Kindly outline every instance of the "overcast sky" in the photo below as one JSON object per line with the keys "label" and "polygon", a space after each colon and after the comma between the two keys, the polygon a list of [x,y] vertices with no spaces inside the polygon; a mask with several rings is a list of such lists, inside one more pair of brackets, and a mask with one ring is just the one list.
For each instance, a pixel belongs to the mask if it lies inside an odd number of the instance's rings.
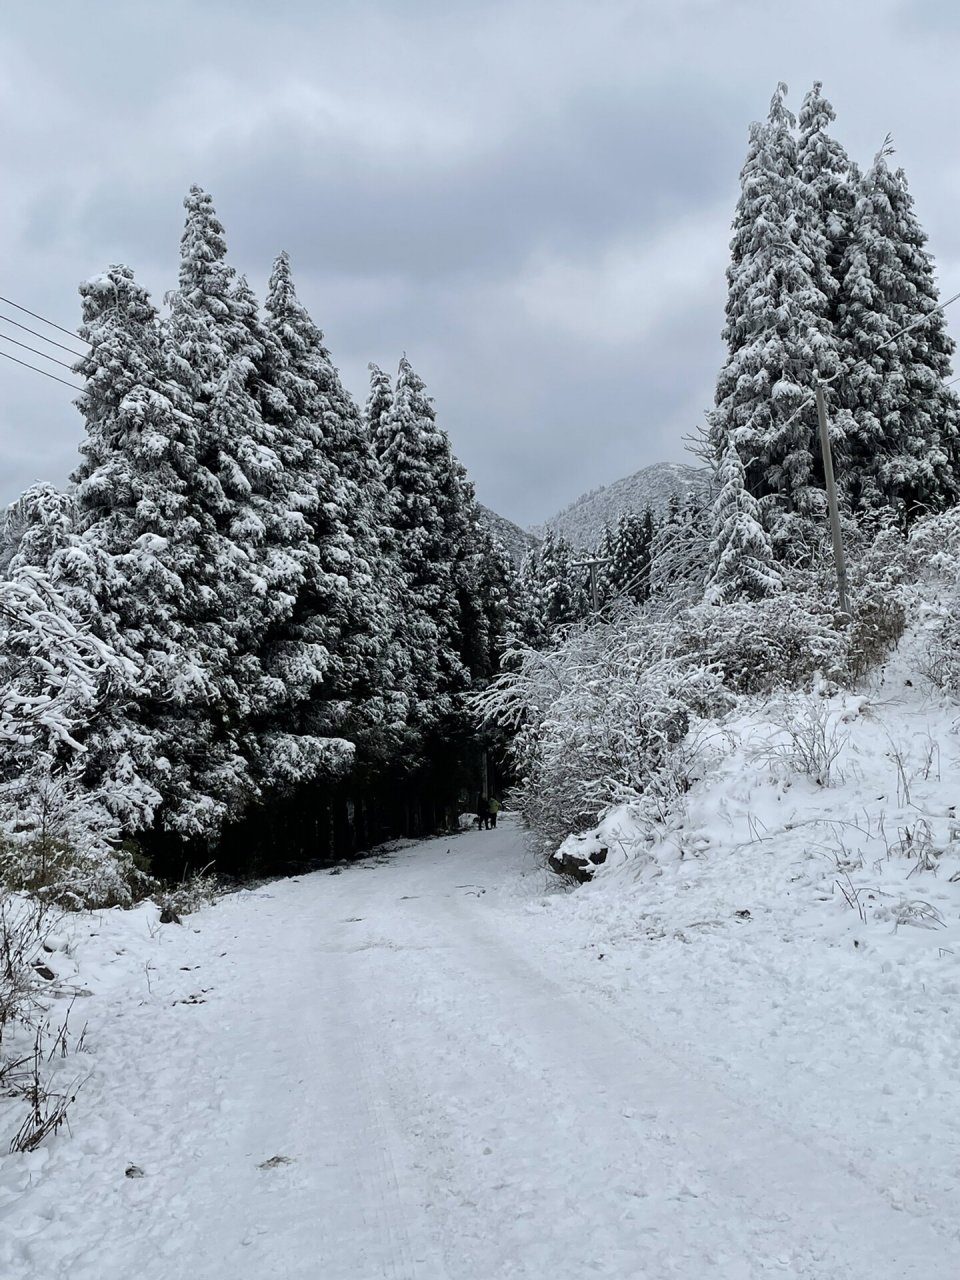
{"label": "overcast sky", "polygon": [[[393,371],[403,349],[424,379],[481,500],[522,525],[541,520],[584,492],[655,461],[684,461],[683,438],[709,406],[718,365],[730,225],[750,121],[764,115],[777,80],[787,81],[793,110],[817,77],[837,110],[836,135],[864,166],[891,131],[935,255],[945,296],[960,289],[960,4],[952,0],[820,0],[789,7],[761,0],[171,0],[49,1],[5,4],[0,34],[1,294],[70,328],[78,324],[77,283],[112,262],[127,262],[159,300],[176,279],[183,194],[194,181],[213,193],[235,264],[261,293],[275,252],[289,250],[299,288],[355,397],[364,400],[370,359]],[[0,359],[0,501],[9,501],[35,479],[66,481],[82,428],[68,388]],[[3,342],[0,348],[69,378],[71,374]],[[34,340],[0,321],[0,332]],[[2,303],[0,313],[34,323]],[[948,315],[959,333],[960,303]]]}

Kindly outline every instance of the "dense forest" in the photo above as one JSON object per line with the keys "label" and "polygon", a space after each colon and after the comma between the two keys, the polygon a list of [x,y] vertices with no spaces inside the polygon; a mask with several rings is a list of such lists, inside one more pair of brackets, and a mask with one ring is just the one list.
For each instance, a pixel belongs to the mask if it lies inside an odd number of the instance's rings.
{"label": "dense forest", "polygon": [[[327,863],[391,836],[451,830],[483,785],[528,796],[528,820],[550,843],[627,789],[646,793],[660,757],[642,744],[674,742],[694,706],[723,705],[716,691],[868,662],[894,638],[902,610],[886,588],[914,530],[958,499],[958,402],[950,385],[952,352],[924,234],[888,141],[863,173],[829,132],[835,114],[816,83],[794,118],[779,85],[766,120],[751,127],[733,228],[724,337],[728,352],[698,446],[715,482],[659,515],[627,511],[585,559],[551,530],[517,567],[486,521],[423,382],[405,355],[394,379],[373,364],[364,409],[346,392],[320,330],[298,298],[288,256],[276,257],[263,306],[228,260],[225,234],[208,194],[194,186],[186,198],[178,280],[161,312],[127,266],[115,265],[82,285],[82,447],[67,490],[37,484],[6,512],[0,532],[0,810],[4,880],[76,902],[128,902],[149,874],[167,877],[214,860],[219,871],[245,875]],[[832,585],[813,388],[825,394],[857,601],[854,618],[839,617]],[[563,774],[580,771],[549,819],[537,814],[551,786],[542,762],[551,734]],[[548,663],[553,693],[540,687]]]}

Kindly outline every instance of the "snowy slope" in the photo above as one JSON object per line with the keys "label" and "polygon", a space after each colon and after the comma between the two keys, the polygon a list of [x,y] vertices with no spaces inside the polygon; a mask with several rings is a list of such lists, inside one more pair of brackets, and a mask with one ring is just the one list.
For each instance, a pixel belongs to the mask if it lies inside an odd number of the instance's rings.
{"label": "snowy slope", "polygon": [[508,551],[515,565],[519,567],[527,553],[537,545],[538,539],[535,535],[521,528],[506,518],[478,503],[481,514],[494,534]]}
{"label": "snowy slope", "polygon": [[[707,474],[703,469],[683,464],[663,463],[644,468],[634,474],[583,495],[565,509],[546,521],[544,525],[560,533],[577,547],[587,549],[594,548],[606,525],[614,526],[623,512],[641,512],[649,507],[656,513],[663,512],[674,495],[683,500],[690,492],[703,490]],[[544,529],[539,528],[533,531],[540,537]]]}
{"label": "snowy slope", "polygon": [[[330,874],[321,873],[234,895],[177,926],[157,927],[155,907],[78,918],[51,961],[65,983],[87,987],[88,1072],[66,1131],[32,1155],[0,1155],[0,1274],[7,1280],[213,1280],[281,1276],[298,1280],[582,1280],[586,1276],[737,1280],[917,1280],[960,1275],[956,1206],[960,1147],[960,1062],[953,1010],[960,980],[956,885],[927,873],[915,897],[936,895],[946,922],[936,933],[859,919],[829,887],[835,871],[810,847],[750,836],[751,782],[739,789],[732,766],[692,801],[693,835],[685,858],[662,849],[571,895],[533,866],[512,826],[404,848]],[[817,804],[829,808],[828,794],[770,785],[763,821]],[[0,1128],[13,1129],[15,1103],[0,1100]],[[912,742],[921,721],[897,721]],[[76,1056],[56,1068],[76,1074]]]}

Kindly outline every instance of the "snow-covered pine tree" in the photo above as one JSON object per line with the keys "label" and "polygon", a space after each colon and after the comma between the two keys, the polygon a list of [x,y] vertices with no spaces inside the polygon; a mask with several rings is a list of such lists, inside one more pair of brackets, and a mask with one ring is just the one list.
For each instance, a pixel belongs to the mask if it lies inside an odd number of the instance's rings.
{"label": "snow-covered pine tree", "polygon": [[[797,172],[809,204],[814,240],[809,250],[815,271],[820,273],[816,283],[828,301],[831,319],[836,319],[836,303],[842,263],[851,235],[859,176],[841,144],[830,135],[829,129],[837,114],[822,93],[822,82],[816,81],[804,98],[798,117]],[[821,255],[820,235],[826,238],[826,256]]]}
{"label": "snow-covered pine tree", "polygon": [[605,562],[598,565],[596,570],[598,598],[602,608],[616,593],[614,583],[614,543],[615,535],[609,524],[604,523],[603,531],[592,552],[592,558]]}
{"label": "snow-covered pine tree", "polygon": [[368,366],[370,374],[370,386],[365,411],[365,418],[369,438],[375,453],[379,459],[393,438],[389,423],[390,413],[393,407],[393,388],[389,376],[372,361]]}
{"label": "snow-covered pine tree", "polygon": [[275,447],[282,461],[288,508],[306,522],[310,537],[304,587],[288,624],[271,642],[274,651],[266,660],[268,669],[281,675],[290,697],[309,697],[299,716],[319,732],[346,733],[353,739],[402,722],[403,708],[388,666],[387,642],[389,621],[381,537],[385,489],[356,407],[342,388],[319,331],[297,295],[287,254],[280,254],[274,263],[267,296],[265,385],[274,403],[263,403],[263,415],[276,429]]}
{"label": "snow-covered pine tree", "polygon": [[447,435],[436,423],[433,405],[421,380],[404,355],[400,363],[393,404],[377,443],[383,475],[388,489],[388,517],[392,524],[405,597],[405,609],[397,620],[399,630],[394,639],[409,656],[415,696],[414,718],[421,724],[435,725],[459,713],[459,697],[469,686],[469,674],[463,662],[464,642],[461,626],[462,559],[469,540],[471,494],[465,490],[463,470],[453,457]]}
{"label": "snow-covered pine tree", "polygon": [[188,727],[195,709],[212,699],[207,656],[217,639],[203,630],[195,567],[204,550],[197,545],[200,530],[189,495],[197,456],[193,417],[179,405],[180,391],[164,375],[157,313],[148,295],[125,266],[116,266],[80,286],[83,314],[81,333],[90,351],[77,367],[86,384],[76,402],[87,428],[75,474],[76,536],[55,557],[51,567],[59,584],[69,584],[75,604],[85,590],[91,604],[84,611],[100,636],[136,665],[139,688],[134,696],[111,698],[101,709],[85,740],[87,780],[104,788],[126,833],[146,828],[162,803],[175,808],[195,793],[189,765],[175,762],[198,748]]}
{"label": "snow-covered pine tree", "polygon": [[519,625],[519,638],[523,643],[536,648],[544,647],[555,629],[585,618],[589,611],[584,570],[575,567],[577,557],[572,546],[564,537],[548,527],[540,544],[526,556],[520,571],[521,615]]}
{"label": "snow-covered pine tree", "polygon": [[650,556],[654,533],[654,520],[650,508],[643,512],[625,512],[621,514],[611,540],[610,552],[611,562],[606,568],[606,581],[609,593],[613,597],[631,599],[641,604],[649,595]]}
{"label": "snow-covered pine tree", "polygon": [[[828,241],[811,216],[805,189],[798,175],[794,120],[784,101],[786,86],[781,83],[773,97],[767,122],[751,126],[748,154],[741,175],[742,190],[734,221],[724,334],[728,355],[718,379],[715,410],[711,413],[709,433],[718,464],[732,438],[743,461],[748,487],[755,496],[775,496],[776,509],[787,514],[821,511],[824,501],[818,478],[816,414],[811,395],[815,377],[831,378],[839,364],[830,316],[830,301],[820,284],[827,276]],[[774,531],[779,541],[789,540],[789,520]]]}
{"label": "snow-covered pine tree", "polygon": [[844,360],[842,387],[844,405],[852,419],[837,475],[855,510],[887,505],[897,509],[905,524],[926,511],[939,510],[956,502],[960,490],[958,447],[960,423],[957,400],[948,386],[954,344],[946,331],[933,266],[902,170],[892,171],[887,162],[893,148],[886,144],[863,179],[855,213],[852,236],[844,256],[838,308],[838,329]]}
{"label": "snow-covered pine tree", "polygon": [[755,600],[775,593],[782,588],[782,579],[773,564],[773,552],[769,538],[762,525],[759,504],[746,488],[744,469],[735,444],[731,441],[724,455],[719,472],[720,489],[713,507],[709,573],[706,584],[705,598],[708,603],[721,604],[739,600]]}

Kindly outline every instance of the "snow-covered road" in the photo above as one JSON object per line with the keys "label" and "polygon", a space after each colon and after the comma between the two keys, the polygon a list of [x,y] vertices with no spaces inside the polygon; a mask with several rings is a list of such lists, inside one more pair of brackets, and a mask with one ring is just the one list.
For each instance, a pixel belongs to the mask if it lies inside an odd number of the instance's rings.
{"label": "snow-covered road", "polygon": [[585,1277],[745,1280],[769,1276],[839,1280],[937,1280],[960,1276],[960,1242],[948,1223],[895,1203],[852,1150],[820,1141],[814,1117],[797,1112],[788,1122],[757,1101],[770,1094],[769,1065],[756,1054],[756,1088],[684,1033],[671,1040],[669,1016],[646,1017],[641,971],[628,991],[612,992],[595,951],[565,954],[552,914],[534,908],[547,889],[514,828],[414,846],[345,869],[234,895],[176,928],[128,942],[113,965],[102,955],[89,1005],[95,1075],[73,1110],[73,1132],[31,1156],[8,1156],[0,1165],[0,1274],[12,1280],[284,1280],[581,1280]]}

